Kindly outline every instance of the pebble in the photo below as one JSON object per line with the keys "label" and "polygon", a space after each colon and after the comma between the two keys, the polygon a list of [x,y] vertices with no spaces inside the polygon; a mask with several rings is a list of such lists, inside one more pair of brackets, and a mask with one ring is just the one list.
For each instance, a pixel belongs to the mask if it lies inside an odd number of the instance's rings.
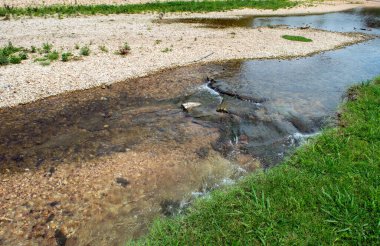
{"label": "pebble", "polygon": [[126,187],[131,183],[126,179],[121,177],[117,177],[119,178],[116,178],[116,183],[120,184],[122,187]]}

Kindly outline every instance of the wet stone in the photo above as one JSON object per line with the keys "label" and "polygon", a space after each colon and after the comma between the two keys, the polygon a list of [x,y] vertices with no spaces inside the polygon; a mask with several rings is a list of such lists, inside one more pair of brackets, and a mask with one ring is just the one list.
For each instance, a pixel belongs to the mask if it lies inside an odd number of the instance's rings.
{"label": "wet stone", "polygon": [[198,148],[200,149],[196,150],[196,154],[201,158],[203,159],[207,157],[209,154],[209,148],[205,147],[201,147],[203,148]]}
{"label": "wet stone", "polygon": [[55,167],[50,167],[46,175],[49,177],[51,177],[54,173],[56,171]]}
{"label": "wet stone", "polygon": [[58,201],[54,201],[47,204],[50,205],[48,206],[54,207],[60,204],[60,202]]}
{"label": "wet stone", "polygon": [[188,102],[184,103],[181,105],[184,110],[187,111],[192,109],[193,108],[201,106],[201,103],[197,102]]}
{"label": "wet stone", "polygon": [[19,154],[18,155],[12,156],[12,158],[11,159],[16,162],[22,162],[24,160],[24,156]]}
{"label": "wet stone", "polygon": [[163,214],[166,216],[173,216],[179,213],[180,209],[180,201],[172,200],[165,200],[160,203],[161,209],[162,214]]}
{"label": "wet stone", "polygon": [[55,216],[54,214],[51,214],[47,217],[46,222],[47,223],[48,223],[52,221],[53,221],[53,220]]}
{"label": "wet stone", "polygon": [[6,161],[6,159],[5,155],[0,155],[0,163],[4,161]]}
{"label": "wet stone", "polygon": [[296,116],[292,115],[289,120],[293,125],[296,128],[302,133],[309,133],[313,132],[313,123],[309,120],[302,116]]}
{"label": "wet stone", "polygon": [[41,158],[39,158],[36,162],[35,167],[36,165],[36,168],[40,167],[43,163],[45,160]]}
{"label": "wet stone", "polygon": [[55,232],[55,236],[56,242],[58,246],[65,246],[66,244],[67,239],[66,235],[62,232],[62,230],[57,229]]}
{"label": "wet stone", "polygon": [[127,179],[120,177],[118,178],[116,178],[116,183],[121,185],[123,187],[127,187],[130,183]]}

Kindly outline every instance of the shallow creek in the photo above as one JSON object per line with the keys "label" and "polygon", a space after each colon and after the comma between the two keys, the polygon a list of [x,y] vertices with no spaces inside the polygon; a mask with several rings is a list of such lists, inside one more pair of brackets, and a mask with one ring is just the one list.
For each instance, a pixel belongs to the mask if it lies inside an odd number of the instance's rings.
{"label": "shallow creek", "polygon": [[[278,163],[307,137],[316,133],[334,121],[334,115],[348,87],[356,83],[370,79],[380,73],[380,39],[376,38],[367,42],[309,57],[287,60],[255,60],[227,62],[216,64],[198,65],[167,70],[154,75],[88,90],[64,94],[10,109],[0,110],[0,234],[0,245],[55,245],[122,245],[128,239],[143,235],[154,218],[178,214],[196,197],[220,185],[229,184],[245,174],[259,168],[268,168]],[[237,20],[184,20],[220,27],[232,25],[250,27],[269,25],[309,26],[334,31],[358,31],[380,35],[379,10],[369,9],[357,9],[351,11],[311,16],[269,17],[247,17]],[[185,111],[180,106],[186,102],[199,102],[201,106]]]}

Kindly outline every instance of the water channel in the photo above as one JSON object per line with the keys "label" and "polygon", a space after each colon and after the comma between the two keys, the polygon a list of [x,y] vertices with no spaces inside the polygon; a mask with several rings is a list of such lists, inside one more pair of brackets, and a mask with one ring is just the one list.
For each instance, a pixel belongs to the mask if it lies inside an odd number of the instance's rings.
{"label": "water channel", "polygon": [[[136,238],[144,234],[152,220],[159,215],[168,216],[177,214],[195,197],[223,183],[229,183],[258,168],[268,168],[277,164],[307,137],[316,134],[324,127],[334,124],[336,109],[342,101],[346,90],[353,84],[368,80],[380,74],[380,39],[376,37],[369,41],[333,51],[325,52],[309,57],[286,60],[250,60],[191,66],[169,70],[153,75],[110,86],[57,96],[23,106],[0,110],[0,172],[4,174],[44,170],[53,175],[55,168],[72,163],[90,162],[99,159],[106,161],[116,154],[121,162],[140,161],[140,165],[145,166],[139,175],[124,173],[127,182],[119,182],[123,187],[111,191],[100,199],[101,209],[67,241],[68,245],[104,244],[111,245],[121,245],[129,238]],[[308,27],[341,32],[360,32],[380,36],[380,9],[355,9],[344,12],[305,16],[245,17],[236,20],[226,19],[179,19],[175,22],[198,23],[207,27],[221,28],[230,26],[253,27],[284,25],[292,27]],[[180,106],[187,102],[198,102],[200,106],[186,111]],[[81,220],[68,213],[64,219]],[[115,182],[112,178],[104,183]]]}

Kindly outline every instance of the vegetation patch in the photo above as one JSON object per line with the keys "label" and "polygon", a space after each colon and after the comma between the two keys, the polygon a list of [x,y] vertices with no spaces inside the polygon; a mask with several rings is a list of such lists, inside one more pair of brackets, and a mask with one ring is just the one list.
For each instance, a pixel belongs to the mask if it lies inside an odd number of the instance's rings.
{"label": "vegetation patch", "polygon": [[205,1],[180,1],[160,2],[156,2],[141,4],[109,5],[57,5],[36,7],[18,8],[6,6],[4,7],[0,7],[0,16],[4,17],[12,15],[15,16],[45,16],[58,14],[61,19],[63,15],[85,15],[106,14],[104,15],[126,13],[131,14],[135,13],[152,12],[203,12],[220,11],[243,8],[272,9],[276,9],[297,6],[297,1],[281,0],[268,0],[264,1],[260,0],[221,0],[209,1]]}
{"label": "vegetation patch", "polygon": [[25,56],[24,48],[14,46],[10,41],[8,44],[2,47],[0,47],[0,66],[2,66],[10,64],[16,64],[21,63],[22,60],[26,59]]}
{"label": "vegetation patch", "polygon": [[99,51],[100,50],[103,52],[108,53],[108,48],[104,45],[100,45],[99,47]]}
{"label": "vegetation patch", "polygon": [[[8,65],[13,64],[18,64],[22,62],[22,60],[27,60],[30,56],[34,62],[37,62],[41,65],[46,66],[51,64],[51,63],[60,59],[63,63],[72,60],[78,60],[82,58],[79,56],[86,56],[90,55],[90,50],[89,46],[83,46],[81,49],[77,43],[74,48],[79,50],[77,55],[67,51],[63,52],[57,50],[53,50],[53,45],[49,43],[43,43],[40,47],[32,46],[28,49],[23,47],[18,47],[14,46],[10,41],[8,44],[0,48],[0,66]],[[101,46],[101,50],[104,52],[108,51],[105,46]]]}
{"label": "vegetation patch", "polygon": [[172,48],[164,48],[166,49],[162,49],[161,52],[166,53],[173,51],[172,50]]}
{"label": "vegetation patch", "polygon": [[69,52],[65,52],[61,54],[61,61],[66,62],[70,60],[72,56],[73,55]]}
{"label": "vegetation patch", "polygon": [[85,46],[81,48],[79,54],[83,56],[89,56],[90,54],[90,48],[87,46]]}
{"label": "vegetation patch", "polygon": [[312,39],[306,38],[302,36],[296,36],[288,35],[284,35],[281,37],[287,40],[293,41],[304,42],[312,42]]}
{"label": "vegetation patch", "polygon": [[120,55],[124,55],[124,56],[129,54],[131,50],[131,49],[128,43],[126,41],[123,46],[119,48],[119,49],[116,53]]}
{"label": "vegetation patch", "polygon": [[365,83],[350,90],[348,102],[342,106],[339,122],[339,127],[327,130],[297,150],[295,154],[282,164],[265,172],[252,174],[232,187],[212,192],[210,198],[200,199],[191,207],[186,215],[169,219],[163,219],[156,221],[148,235],[139,241],[127,244],[152,245],[184,245],[188,244],[201,245],[255,245],[260,244],[269,245],[376,245],[380,240],[380,101],[380,77],[371,83]]}

